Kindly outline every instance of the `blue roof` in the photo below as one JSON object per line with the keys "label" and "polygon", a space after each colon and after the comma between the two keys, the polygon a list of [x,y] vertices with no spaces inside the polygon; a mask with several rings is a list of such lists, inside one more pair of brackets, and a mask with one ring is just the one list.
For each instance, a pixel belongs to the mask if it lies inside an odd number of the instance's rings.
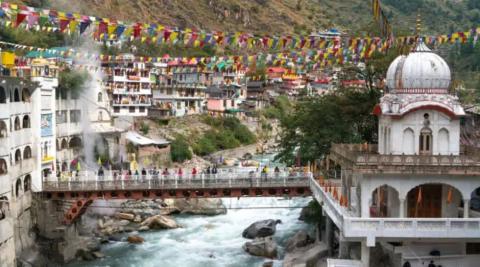
{"label": "blue roof", "polygon": [[45,51],[31,51],[26,54],[26,57],[29,58],[53,58],[64,57],[59,53],[62,52],[66,51],[70,48],[64,47],[54,47],[49,49]]}

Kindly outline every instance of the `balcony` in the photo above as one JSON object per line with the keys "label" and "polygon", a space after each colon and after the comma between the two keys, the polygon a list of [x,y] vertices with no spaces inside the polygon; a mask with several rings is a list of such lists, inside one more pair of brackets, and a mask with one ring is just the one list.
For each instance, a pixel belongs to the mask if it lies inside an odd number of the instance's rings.
{"label": "balcony", "polygon": [[112,102],[112,106],[123,107],[128,107],[133,106],[131,107],[143,106],[147,107],[151,106],[151,102],[149,101],[142,102],[140,101],[125,101],[120,102]]}
{"label": "balcony", "polygon": [[0,243],[2,243],[11,238],[13,238],[14,233],[13,228],[13,222],[11,218],[6,218],[2,220],[0,220]]}
{"label": "balcony", "polygon": [[26,129],[22,129],[9,133],[10,145],[12,147],[22,146],[27,144],[31,144],[32,142],[33,132],[31,128],[24,128]]}
{"label": "balcony", "polygon": [[116,95],[151,95],[152,93],[151,89],[139,89],[139,90],[120,88],[118,88],[113,90],[113,94]]}
{"label": "balcony", "polygon": [[126,75],[116,76],[117,75],[113,76],[113,82],[126,82],[145,83],[151,83],[150,77],[145,77],[130,75]]}
{"label": "balcony", "polygon": [[354,216],[347,208],[342,206],[333,196],[332,193],[326,192],[312,176],[310,179],[310,188],[315,199],[321,204],[323,209],[342,232],[346,238],[357,239],[366,239],[369,246],[374,246],[377,238],[393,239],[397,240],[403,238],[407,239],[430,238],[434,239],[439,238],[453,239],[458,238],[467,238],[476,239],[480,238],[480,219],[476,218],[366,218]]}
{"label": "balcony", "polygon": [[[9,137],[4,137],[5,138],[0,138],[0,157],[4,156],[8,156],[10,152],[9,141]],[[12,133],[8,133],[8,136],[11,134]]]}
{"label": "balcony", "polygon": [[413,172],[417,174],[440,174],[463,175],[480,175],[480,151],[473,147],[462,147],[463,154],[459,155],[385,155],[377,154],[377,145],[346,144],[333,144],[331,149],[330,158],[333,160],[353,168],[356,171],[365,174],[380,174],[384,173],[395,174],[407,174]]}
{"label": "balcony", "polygon": [[11,179],[15,179],[15,178],[26,174],[31,172],[36,169],[35,168],[35,155],[33,152],[32,158],[28,159],[23,159],[19,162],[11,166],[8,171],[9,174]]}

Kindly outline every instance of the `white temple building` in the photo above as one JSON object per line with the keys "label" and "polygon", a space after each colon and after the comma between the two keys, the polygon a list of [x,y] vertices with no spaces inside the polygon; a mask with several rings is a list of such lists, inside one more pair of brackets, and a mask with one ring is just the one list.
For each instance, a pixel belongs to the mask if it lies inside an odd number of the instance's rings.
{"label": "white temple building", "polygon": [[379,266],[380,262],[388,262],[388,266],[427,266],[432,262],[437,266],[478,266],[480,261],[480,210],[475,209],[480,205],[470,205],[480,201],[480,196],[476,193],[480,187],[480,153],[473,147],[462,146],[460,142],[461,121],[465,113],[457,97],[449,93],[451,74],[448,64],[421,42],[406,56],[400,56],[390,65],[387,75],[387,91],[373,111],[378,117],[378,145],[333,144],[329,159],[341,174],[340,179],[322,180],[314,183],[313,192],[327,216],[326,229],[327,243],[331,242],[334,230],[338,231],[339,241],[338,258],[362,260],[363,266]]}

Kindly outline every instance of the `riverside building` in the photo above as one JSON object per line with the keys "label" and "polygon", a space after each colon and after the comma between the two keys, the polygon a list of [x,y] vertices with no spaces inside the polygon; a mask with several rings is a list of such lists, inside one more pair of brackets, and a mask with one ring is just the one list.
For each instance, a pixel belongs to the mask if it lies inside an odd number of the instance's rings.
{"label": "riverside building", "polygon": [[362,144],[333,144],[329,158],[336,168],[337,179],[321,181],[313,187],[315,197],[323,204],[323,209],[328,216],[326,224],[327,240],[331,240],[333,228],[339,231],[339,258],[350,258],[355,248],[360,248],[358,253],[364,266],[377,266],[381,260],[388,262],[389,266],[426,266],[432,261],[437,266],[477,266],[480,259],[480,213],[478,209],[480,185],[480,152],[477,148],[462,144],[460,136],[461,122],[465,113],[457,97],[449,93],[451,74],[447,63],[424,44],[420,42],[410,54],[400,56],[391,63],[387,75],[387,92],[373,111],[378,117],[378,145]]}

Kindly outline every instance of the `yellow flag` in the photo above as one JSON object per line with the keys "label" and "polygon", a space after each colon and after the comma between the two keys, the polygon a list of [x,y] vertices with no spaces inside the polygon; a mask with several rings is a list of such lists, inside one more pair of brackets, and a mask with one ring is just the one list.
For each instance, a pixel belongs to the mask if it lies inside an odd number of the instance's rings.
{"label": "yellow flag", "polygon": [[76,28],[78,24],[78,21],[75,20],[71,20],[69,25],[70,33],[71,34],[72,34],[76,32]]}

